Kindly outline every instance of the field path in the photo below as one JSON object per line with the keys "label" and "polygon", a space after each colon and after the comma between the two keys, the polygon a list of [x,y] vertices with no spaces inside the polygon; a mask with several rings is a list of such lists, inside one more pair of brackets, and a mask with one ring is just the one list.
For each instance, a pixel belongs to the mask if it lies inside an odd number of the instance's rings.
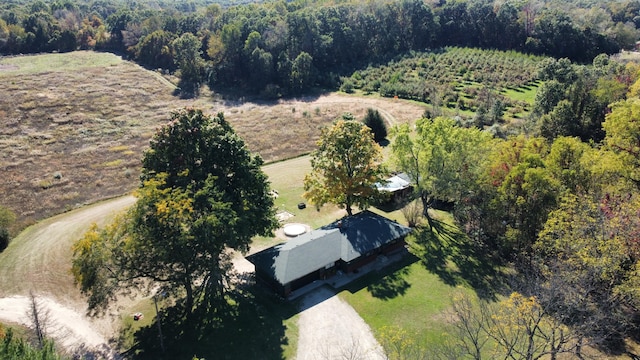
{"label": "field path", "polygon": [[337,296],[329,288],[320,288],[302,298],[301,305],[301,311],[298,323],[299,329],[298,347],[296,360],[353,359],[381,360],[385,359],[382,349],[373,335],[370,328],[353,308]]}
{"label": "field path", "polygon": [[31,301],[28,295],[31,291],[49,319],[51,336],[68,349],[98,352],[102,354],[109,353],[107,340],[116,333],[120,317],[115,313],[102,318],[90,318],[84,315],[86,311],[86,301],[73,285],[70,272],[71,256],[70,247],[75,240],[82,236],[92,223],[104,224],[116,214],[133,204],[136,199],[132,196],[124,196],[85,207],[47,219],[27,229],[12,241],[7,249],[0,254],[0,321],[28,325],[30,322],[26,314]]}
{"label": "field path", "polygon": [[[90,353],[95,357],[114,359],[119,357],[110,347],[107,338],[102,334],[95,330],[95,326],[79,312],[61,305],[50,298],[35,298],[41,320],[47,337],[53,337],[55,341],[69,352],[80,355]],[[0,320],[23,325],[28,327],[32,326],[32,321],[28,315],[32,303],[31,298],[22,296],[0,298]]]}

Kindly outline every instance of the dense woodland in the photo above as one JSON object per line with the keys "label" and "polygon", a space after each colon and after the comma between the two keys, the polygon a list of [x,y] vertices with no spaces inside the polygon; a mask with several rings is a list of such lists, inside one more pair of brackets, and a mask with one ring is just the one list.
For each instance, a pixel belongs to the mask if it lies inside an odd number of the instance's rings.
{"label": "dense woodland", "polygon": [[334,88],[340,85],[340,76],[367,65],[380,63],[410,51],[425,51],[455,46],[518,51],[589,63],[598,53],[610,54],[635,47],[636,27],[640,24],[640,1],[553,2],[543,1],[448,1],[426,2],[418,0],[356,2],[285,1],[229,6],[204,2],[106,1],[78,2],[70,0],[40,1],[8,1],[0,5],[0,54],[12,54],[91,49],[119,52],[148,67],[177,73],[181,76],[183,94],[194,94],[202,83],[220,87],[233,87],[270,97],[300,94],[315,86]]}

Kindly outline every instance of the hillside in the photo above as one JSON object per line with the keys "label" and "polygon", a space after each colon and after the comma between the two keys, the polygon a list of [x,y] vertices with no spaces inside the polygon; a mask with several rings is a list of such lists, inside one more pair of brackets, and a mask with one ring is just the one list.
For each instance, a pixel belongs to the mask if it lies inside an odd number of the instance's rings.
{"label": "hillside", "polygon": [[3,204],[18,214],[19,221],[16,227],[21,228],[37,220],[89,203],[130,192],[137,187],[141,156],[156,128],[168,120],[170,111],[187,106],[200,107],[209,112],[222,111],[251,149],[259,153],[269,162],[297,156],[313,149],[321,127],[347,111],[361,118],[367,107],[384,108],[387,118],[405,122],[420,117],[424,108],[406,102],[373,98],[364,99],[332,95],[269,103],[254,103],[243,101],[224,101],[210,96],[192,100],[182,100],[173,95],[174,86],[158,74],[108,53],[73,52],[67,53],[3,58],[0,62],[0,92],[4,94],[0,99],[0,162],[4,180],[0,185]]}

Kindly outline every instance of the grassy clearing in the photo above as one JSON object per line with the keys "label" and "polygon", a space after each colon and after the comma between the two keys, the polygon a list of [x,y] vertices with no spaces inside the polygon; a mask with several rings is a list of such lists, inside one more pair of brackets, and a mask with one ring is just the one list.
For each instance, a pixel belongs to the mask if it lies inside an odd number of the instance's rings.
{"label": "grassy clearing", "polygon": [[527,86],[516,88],[511,88],[503,90],[502,93],[509,98],[515,101],[521,101],[533,106],[538,89],[540,85],[540,81],[534,82]]}
{"label": "grassy clearing", "polygon": [[79,51],[73,53],[73,57],[65,54],[47,54],[11,57],[0,60],[0,65],[5,65],[0,72],[0,77],[22,75],[43,73],[44,72],[73,72],[82,69],[92,67],[102,67],[118,65],[123,62],[122,58],[116,55],[108,53],[101,53],[89,51]]}

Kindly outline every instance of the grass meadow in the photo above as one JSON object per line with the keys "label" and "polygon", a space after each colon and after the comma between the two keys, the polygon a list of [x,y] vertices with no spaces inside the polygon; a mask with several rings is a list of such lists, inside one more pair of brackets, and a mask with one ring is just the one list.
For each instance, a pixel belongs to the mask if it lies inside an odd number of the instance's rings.
{"label": "grass meadow", "polygon": [[138,186],[142,155],[156,129],[169,120],[171,110],[187,107],[197,107],[208,113],[222,112],[251,150],[261,155],[266,162],[274,162],[303,155],[313,150],[322,128],[347,111],[361,118],[369,107],[385,109],[391,122],[411,121],[419,118],[423,111],[423,106],[406,102],[375,98],[366,99],[328,94],[271,102],[254,102],[243,99],[228,100],[221,95],[203,91],[203,96],[195,99],[180,99],[173,95],[174,85],[164,77],[110,53],[80,51],[68,53],[9,57],[0,59],[0,135],[0,167],[3,171],[0,193],[3,197],[2,205],[10,208],[19,216],[13,234],[37,221],[97,201],[129,193]]}

